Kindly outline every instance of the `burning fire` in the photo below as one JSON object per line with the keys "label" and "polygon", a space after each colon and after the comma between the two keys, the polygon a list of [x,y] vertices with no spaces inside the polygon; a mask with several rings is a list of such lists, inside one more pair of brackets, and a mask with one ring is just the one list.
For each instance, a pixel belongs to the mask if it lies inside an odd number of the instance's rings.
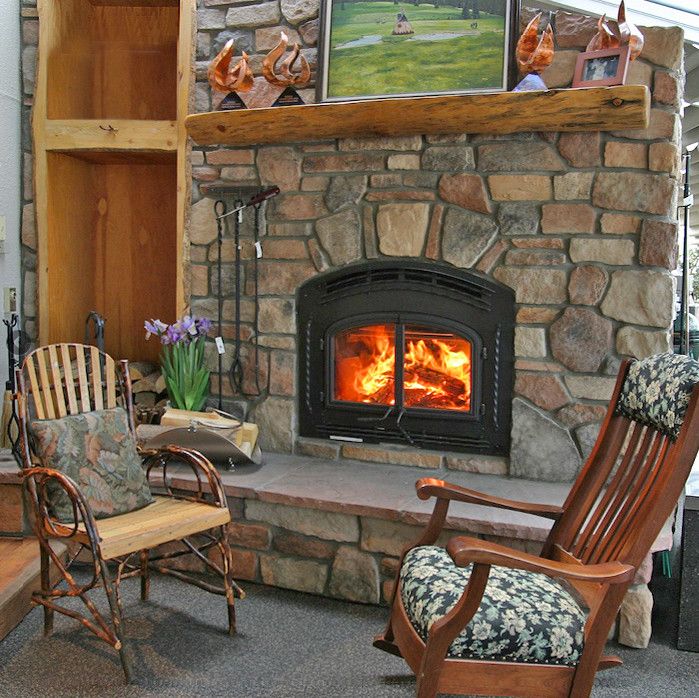
{"label": "burning fire", "polygon": [[[468,411],[470,407],[471,387],[471,342],[450,333],[436,332],[425,328],[407,327],[405,335],[405,348],[403,360],[403,402],[406,407],[432,408]],[[340,332],[335,339],[335,400],[387,405],[395,405],[395,332],[392,325],[372,325]]]}

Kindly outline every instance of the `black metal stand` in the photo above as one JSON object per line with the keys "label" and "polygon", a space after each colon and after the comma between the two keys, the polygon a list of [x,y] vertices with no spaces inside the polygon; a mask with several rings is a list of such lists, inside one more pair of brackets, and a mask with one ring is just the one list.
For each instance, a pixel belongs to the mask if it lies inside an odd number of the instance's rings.
{"label": "black metal stand", "polygon": [[683,209],[683,256],[680,311],[680,323],[679,352],[686,355],[690,353],[689,338],[688,306],[689,258],[689,210],[693,202],[690,190],[690,180],[691,152],[687,151],[683,154],[684,166],[684,172],[683,201],[679,208]]}
{"label": "black metal stand", "polygon": [[17,354],[15,350],[15,329],[18,325],[19,319],[18,314],[12,313],[10,320],[3,319],[6,329],[6,342],[8,361],[8,380],[6,383],[6,389],[11,395],[10,416],[8,421],[6,434],[15,460],[20,464],[19,435],[19,421],[17,413],[17,409],[15,391],[15,371],[17,364]]}

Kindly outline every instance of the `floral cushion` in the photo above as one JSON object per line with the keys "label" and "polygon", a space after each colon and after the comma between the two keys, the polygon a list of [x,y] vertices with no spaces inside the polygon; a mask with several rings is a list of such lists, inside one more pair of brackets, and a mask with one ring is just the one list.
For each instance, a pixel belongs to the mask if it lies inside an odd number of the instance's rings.
{"label": "floral cushion", "polygon": [[[58,470],[73,479],[88,502],[95,518],[105,518],[142,508],[153,501],[143,466],[130,431],[125,410],[118,407],[49,420],[34,420],[30,425],[36,453],[46,467]],[[46,490],[53,515],[61,521],[73,521],[73,508],[64,490],[55,483]]]}
{"label": "floral cushion", "polygon": [[[583,631],[587,616],[570,593],[557,581],[544,575],[492,565],[481,604],[473,618],[451,644],[447,656],[455,658],[551,664],[574,666],[579,661],[583,648]],[[472,566],[457,567],[445,549],[434,546],[415,547],[406,555],[400,574],[402,603],[416,631],[424,641],[432,624],[450,611],[462,595],[470,577]]]}
{"label": "floral cushion", "polygon": [[689,357],[668,353],[653,356],[633,363],[629,368],[617,406],[617,411],[624,416],[655,428],[674,439],[678,436],[694,385],[699,382],[699,363]]}

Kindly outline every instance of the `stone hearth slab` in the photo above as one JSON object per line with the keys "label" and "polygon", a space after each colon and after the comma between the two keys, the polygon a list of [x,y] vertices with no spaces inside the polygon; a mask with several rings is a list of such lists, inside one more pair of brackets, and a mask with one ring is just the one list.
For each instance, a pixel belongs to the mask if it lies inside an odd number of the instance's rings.
{"label": "stone hearth slab", "polygon": [[[421,501],[415,495],[415,483],[419,478],[431,476],[425,469],[350,461],[333,461],[286,454],[268,453],[262,466],[237,466],[236,472],[221,471],[226,494],[230,497],[252,499],[298,507],[365,516],[417,525],[426,524],[435,500]],[[540,541],[545,539],[552,522],[526,514],[456,502],[452,502],[447,523],[449,528],[481,534]],[[522,501],[552,504],[562,504],[570,488],[569,484],[539,482],[489,475],[450,471],[448,478],[450,482],[489,494]],[[187,488],[193,478],[184,466],[172,469],[173,485]]]}

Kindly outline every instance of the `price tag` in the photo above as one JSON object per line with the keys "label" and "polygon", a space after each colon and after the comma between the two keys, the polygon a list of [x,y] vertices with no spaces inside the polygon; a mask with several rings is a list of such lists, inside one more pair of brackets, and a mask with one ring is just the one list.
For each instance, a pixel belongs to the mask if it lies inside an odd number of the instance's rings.
{"label": "price tag", "polygon": [[225,352],[225,348],[223,340],[220,336],[215,338],[215,342],[218,353],[219,354],[224,354]]}
{"label": "price tag", "polygon": [[262,249],[262,245],[260,241],[256,241],[254,246],[257,259],[258,259],[262,258],[263,254]]}

